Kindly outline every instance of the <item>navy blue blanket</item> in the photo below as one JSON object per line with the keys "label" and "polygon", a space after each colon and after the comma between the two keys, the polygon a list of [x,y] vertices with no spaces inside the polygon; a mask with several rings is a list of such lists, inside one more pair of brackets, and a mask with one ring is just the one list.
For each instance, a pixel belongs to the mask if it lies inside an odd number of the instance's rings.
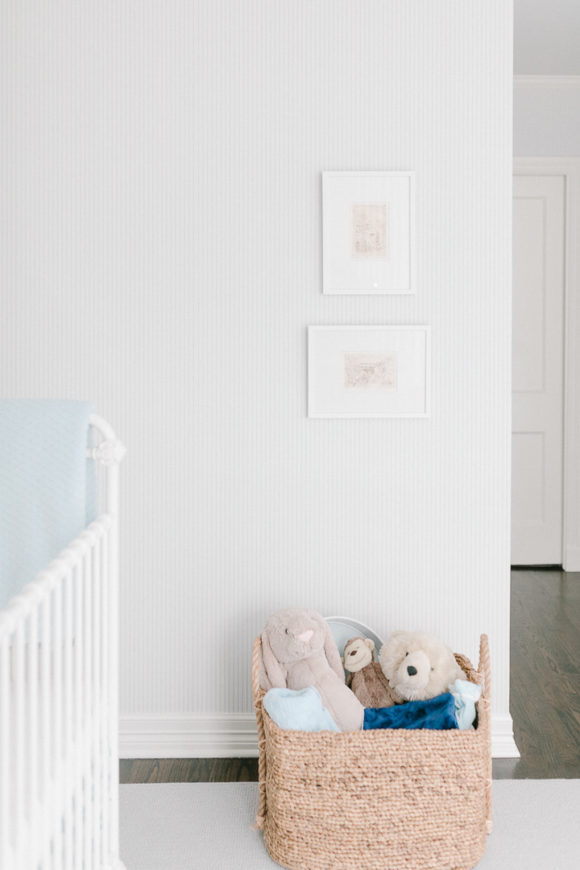
{"label": "navy blue blanket", "polygon": [[454,710],[454,699],[452,693],[446,693],[429,700],[413,701],[385,708],[365,708],[364,713],[363,730],[393,728],[446,730],[458,728],[457,722]]}

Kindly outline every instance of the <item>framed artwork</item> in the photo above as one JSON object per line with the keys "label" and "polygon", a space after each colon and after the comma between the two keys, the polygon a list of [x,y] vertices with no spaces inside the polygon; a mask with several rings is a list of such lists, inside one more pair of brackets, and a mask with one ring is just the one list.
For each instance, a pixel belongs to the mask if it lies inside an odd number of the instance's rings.
{"label": "framed artwork", "polygon": [[411,294],[415,292],[415,172],[322,172],[323,224],[323,294]]}
{"label": "framed artwork", "polygon": [[409,417],[428,417],[430,412],[430,326],[309,326],[308,331],[308,416],[312,418]]}

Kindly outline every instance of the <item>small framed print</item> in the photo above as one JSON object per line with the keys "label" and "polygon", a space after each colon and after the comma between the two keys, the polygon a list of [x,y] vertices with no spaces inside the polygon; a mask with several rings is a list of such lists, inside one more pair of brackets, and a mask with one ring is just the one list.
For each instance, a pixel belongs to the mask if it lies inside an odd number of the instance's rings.
{"label": "small framed print", "polygon": [[415,172],[322,172],[323,205],[323,294],[411,294],[415,292],[415,213],[414,209],[415,189]]}
{"label": "small framed print", "polygon": [[308,331],[308,416],[312,418],[409,417],[428,417],[430,412],[430,326],[309,326]]}

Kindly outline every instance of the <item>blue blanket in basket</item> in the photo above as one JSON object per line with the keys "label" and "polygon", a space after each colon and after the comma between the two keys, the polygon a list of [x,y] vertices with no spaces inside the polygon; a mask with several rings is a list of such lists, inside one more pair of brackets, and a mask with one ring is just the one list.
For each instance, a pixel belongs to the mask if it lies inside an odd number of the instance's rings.
{"label": "blue blanket in basket", "polygon": [[412,701],[386,708],[365,708],[363,730],[392,728],[445,730],[458,728],[455,712],[455,701],[452,693],[446,693],[429,700]]}
{"label": "blue blanket in basket", "polygon": [[[365,708],[364,713],[363,729],[428,729],[437,730],[458,729],[458,723],[455,711],[455,699],[451,693],[446,693],[429,700],[415,701],[385,708]],[[283,729],[311,731],[339,731],[338,727],[322,703],[322,699],[317,689],[312,686],[301,690],[293,690],[285,688],[275,688],[268,691],[263,700],[264,708],[276,724]]]}

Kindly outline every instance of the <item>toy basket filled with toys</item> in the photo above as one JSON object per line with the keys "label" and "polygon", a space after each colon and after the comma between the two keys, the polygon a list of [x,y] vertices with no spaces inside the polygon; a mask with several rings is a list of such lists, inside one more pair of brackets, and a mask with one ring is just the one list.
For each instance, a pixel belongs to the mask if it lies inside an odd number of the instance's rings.
{"label": "toy basket filled with toys", "polygon": [[[482,857],[491,824],[490,661],[487,635],[481,634],[478,669],[463,655],[450,653],[468,686],[478,687],[474,724],[466,728],[440,726],[344,725],[339,716],[350,717],[353,710],[335,660],[343,664],[325,621],[313,611],[295,611],[275,613],[253,645],[252,683],[259,742],[259,804],[255,827],[263,832],[265,846],[272,859],[290,870],[402,870],[471,870]],[[318,653],[335,668],[336,686],[325,670],[318,670],[316,654],[305,660],[313,673],[305,674],[298,650],[300,643],[316,644],[317,621],[305,623],[313,627],[298,631],[279,622],[277,627],[285,644],[293,634],[297,639],[287,656],[281,655],[267,633],[271,620],[288,614],[318,618],[323,624]],[[288,700],[302,704],[318,704],[319,730],[298,730],[288,718]],[[330,712],[339,724],[328,730],[320,717]],[[275,709],[268,704],[272,686],[279,686]],[[403,702],[393,711],[410,711],[412,705]],[[305,716],[304,707],[293,707],[290,712]]]}

